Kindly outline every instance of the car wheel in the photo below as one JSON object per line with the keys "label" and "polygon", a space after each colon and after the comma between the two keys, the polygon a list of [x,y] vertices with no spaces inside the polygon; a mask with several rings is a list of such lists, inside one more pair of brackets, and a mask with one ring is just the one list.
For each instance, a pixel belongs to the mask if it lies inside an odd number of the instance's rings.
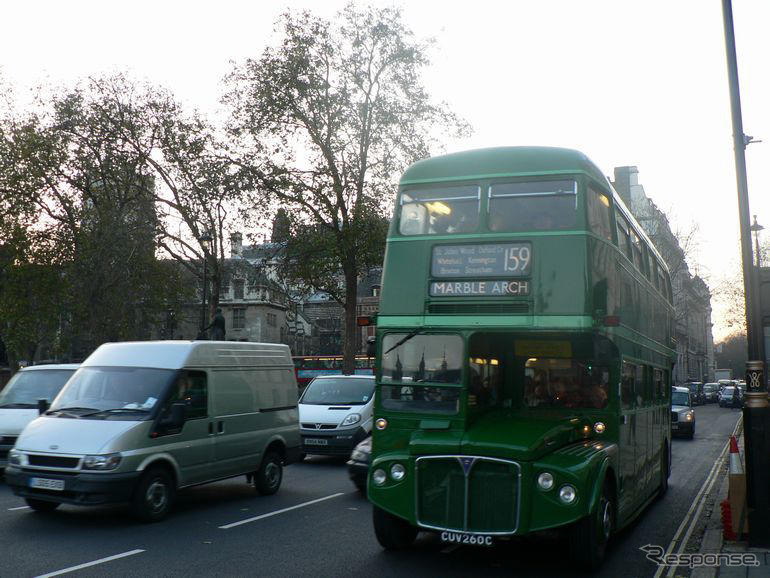
{"label": "car wheel", "polygon": [[384,549],[389,550],[402,550],[410,547],[413,543],[418,533],[418,529],[402,519],[374,506],[373,509],[373,524],[377,540]]}
{"label": "car wheel", "polygon": [[271,495],[276,493],[280,487],[282,480],[282,471],[283,467],[281,458],[276,452],[268,452],[265,456],[255,477],[255,488],[260,495]]}
{"label": "car wheel", "polygon": [[694,439],[695,431],[695,427],[693,426],[689,433],[688,432],[687,438],[691,440]]}
{"label": "car wheel", "polygon": [[605,480],[601,495],[596,510],[572,526],[569,537],[570,554],[573,561],[583,569],[591,571],[596,570],[604,560],[607,545],[614,530],[615,520],[615,508],[614,497],[609,480]]}
{"label": "car wheel", "polygon": [[30,498],[26,498],[25,500],[28,506],[33,510],[37,512],[42,512],[44,513],[53,511],[59,507],[60,503]]}
{"label": "car wheel", "polygon": [[137,519],[143,522],[150,523],[159,521],[166,517],[172,506],[175,494],[174,484],[171,476],[165,468],[155,467],[147,470],[141,477],[134,491],[131,507],[132,513]]}

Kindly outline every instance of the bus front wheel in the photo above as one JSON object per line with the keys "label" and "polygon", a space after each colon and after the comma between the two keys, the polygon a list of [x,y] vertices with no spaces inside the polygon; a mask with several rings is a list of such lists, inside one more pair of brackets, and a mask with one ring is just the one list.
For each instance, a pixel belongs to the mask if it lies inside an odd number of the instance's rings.
{"label": "bus front wheel", "polygon": [[571,556],[574,562],[584,569],[593,571],[599,568],[604,558],[608,541],[614,529],[615,519],[615,501],[611,484],[606,479],[596,510],[577,523],[571,528],[569,539]]}
{"label": "bus front wheel", "polygon": [[402,550],[410,547],[416,538],[418,530],[403,519],[394,516],[375,506],[373,508],[373,523],[376,536],[378,541],[383,548],[387,550]]}

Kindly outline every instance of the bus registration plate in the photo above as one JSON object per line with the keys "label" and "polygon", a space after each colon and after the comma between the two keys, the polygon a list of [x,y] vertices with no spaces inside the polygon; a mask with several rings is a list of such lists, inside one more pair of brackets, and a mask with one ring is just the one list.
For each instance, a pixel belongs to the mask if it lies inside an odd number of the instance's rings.
{"label": "bus registration plate", "polygon": [[493,546],[494,540],[491,535],[469,534],[460,532],[444,531],[440,533],[441,542],[452,543],[462,545],[484,546],[489,547]]}

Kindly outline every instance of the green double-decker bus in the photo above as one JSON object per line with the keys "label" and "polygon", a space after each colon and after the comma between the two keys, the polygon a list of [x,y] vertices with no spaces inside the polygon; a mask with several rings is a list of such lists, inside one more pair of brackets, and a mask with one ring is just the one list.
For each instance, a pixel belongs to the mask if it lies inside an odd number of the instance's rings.
{"label": "green double-decker bus", "polygon": [[421,530],[437,532],[444,542],[487,546],[502,538],[561,528],[569,532],[572,555],[585,567],[599,566],[611,534],[633,520],[652,499],[666,491],[670,460],[670,376],[675,357],[671,337],[672,299],[669,274],[661,257],[599,169],[579,151],[541,147],[503,147],[457,153],[416,162],[403,174],[387,243],[377,327],[375,428],[368,488],[377,540],[387,549],[407,548]]}

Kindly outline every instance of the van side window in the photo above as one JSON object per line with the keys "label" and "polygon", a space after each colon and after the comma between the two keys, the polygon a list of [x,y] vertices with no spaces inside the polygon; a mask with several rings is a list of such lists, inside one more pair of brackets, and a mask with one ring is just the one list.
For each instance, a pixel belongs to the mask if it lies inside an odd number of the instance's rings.
{"label": "van side window", "polygon": [[164,409],[164,413],[169,410],[172,403],[181,402],[186,405],[186,419],[195,419],[208,417],[208,397],[206,373],[202,371],[182,370],[179,374],[168,401]]}

